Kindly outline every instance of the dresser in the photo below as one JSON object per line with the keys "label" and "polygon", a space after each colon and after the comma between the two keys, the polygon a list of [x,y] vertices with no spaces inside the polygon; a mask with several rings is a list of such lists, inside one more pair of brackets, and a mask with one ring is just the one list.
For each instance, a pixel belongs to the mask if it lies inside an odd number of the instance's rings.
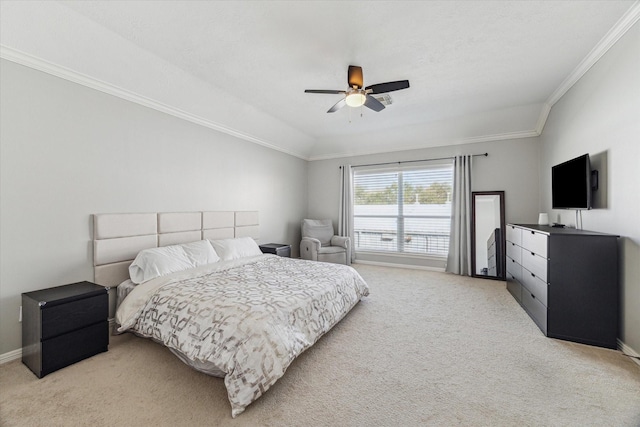
{"label": "dresser", "polygon": [[85,281],[21,294],[23,318],[22,325],[23,363],[40,378],[52,372],[94,355],[108,350],[109,337],[108,316],[108,288]]}
{"label": "dresser", "polygon": [[610,348],[617,348],[618,318],[618,236],[581,230],[536,225],[508,224],[506,231],[506,255],[507,289],[526,311],[544,334],[549,337]]}

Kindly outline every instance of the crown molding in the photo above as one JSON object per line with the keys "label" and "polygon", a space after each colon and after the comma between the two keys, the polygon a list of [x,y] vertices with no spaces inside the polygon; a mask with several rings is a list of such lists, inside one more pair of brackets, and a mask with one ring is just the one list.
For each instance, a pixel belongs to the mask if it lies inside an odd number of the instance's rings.
{"label": "crown molding", "polygon": [[[307,161],[325,160],[355,156],[393,152],[398,150],[384,150],[376,151],[326,154],[318,156],[306,156],[280,147],[263,139],[240,131],[169,105],[156,101],[152,99],[78,72],[55,64],[7,46],[0,44],[0,58],[8,60],[79,84],[197,124]],[[625,13],[572,72],[562,82],[543,104],[535,129],[522,131],[491,135],[472,137],[442,143],[435,146],[452,145],[534,137],[540,136],[543,130],[552,107],[572,86],[576,84],[585,73],[640,19],[640,0],[637,0]],[[404,148],[400,151],[430,148],[423,145]]]}
{"label": "crown molding", "polygon": [[[574,70],[570,73],[560,85],[549,97],[545,102],[551,107],[593,66],[640,18],[640,1],[636,1],[608,32],[596,45]],[[541,124],[540,129],[544,128],[544,123]]]}
{"label": "crown molding", "polygon": [[379,150],[359,151],[355,151],[347,153],[334,153],[309,157],[307,161],[317,161],[359,156],[381,154],[395,153],[416,150],[442,147],[447,146],[462,145],[483,142],[488,142],[504,140],[517,139],[536,137],[540,135],[536,130],[528,130],[524,131],[508,132],[499,134],[444,140],[434,145],[418,145],[409,146],[394,150],[387,150],[383,149]]}
{"label": "crown molding", "polygon": [[518,139],[536,137],[540,135],[536,130],[526,130],[522,131],[509,132],[503,133],[483,136],[464,138],[460,141],[460,144],[476,143],[483,142],[499,141],[501,140]]}
{"label": "crown molding", "polygon": [[0,44],[0,58],[8,60],[46,73],[126,100],[179,118],[265,147],[305,160],[309,160],[305,156],[279,147],[265,140],[231,128],[210,120],[157,101],[134,92],[114,85],[65,67],[50,62],[10,47]]}
{"label": "crown molding", "polygon": [[548,117],[551,110],[551,106],[548,102],[544,102],[542,106],[538,120],[535,127],[535,131],[539,137],[542,133]]}

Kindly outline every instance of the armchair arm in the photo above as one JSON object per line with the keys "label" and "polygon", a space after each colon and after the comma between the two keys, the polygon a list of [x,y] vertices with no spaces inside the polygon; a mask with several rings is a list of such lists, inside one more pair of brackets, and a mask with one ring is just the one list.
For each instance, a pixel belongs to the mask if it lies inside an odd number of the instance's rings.
{"label": "armchair arm", "polygon": [[331,239],[331,245],[333,246],[337,246],[342,247],[346,249],[349,249],[350,243],[350,239],[349,237],[339,236],[333,236]]}
{"label": "armchair arm", "polygon": [[317,260],[318,256],[318,252],[321,246],[320,240],[313,238],[307,237],[303,237],[300,244],[300,255],[302,259],[311,260]]}

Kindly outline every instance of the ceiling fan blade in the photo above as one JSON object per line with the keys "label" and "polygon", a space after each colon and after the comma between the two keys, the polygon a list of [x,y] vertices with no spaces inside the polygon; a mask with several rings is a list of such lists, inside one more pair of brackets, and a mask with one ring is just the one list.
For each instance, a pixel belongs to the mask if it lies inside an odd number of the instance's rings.
{"label": "ceiling fan blade", "polygon": [[361,67],[357,66],[350,65],[348,69],[348,81],[349,87],[357,86],[358,89],[361,89],[363,86],[363,75]]}
{"label": "ceiling fan blade", "polygon": [[327,113],[332,113],[338,110],[346,105],[346,99],[342,99],[327,111]]}
{"label": "ceiling fan blade", "polygon": [[364,89],[370,93],[377,94],[390,92],[405,89],[410,87],[408,80],[397,81],[377,84],[371,85]]}
{"label": "ceiling fan blade", "polygon": [[305,93],[327,94],[344,94],[347,92],[343,90],[305,90]]}
{"label": "ceiling fan blade", "polygon": [[366,95],[366,100],[364,104],[364,106],[365,106],[377,112],[381,111],[381,110],[385,109],[385,107],[382,103],[372,96],[370,95]]}

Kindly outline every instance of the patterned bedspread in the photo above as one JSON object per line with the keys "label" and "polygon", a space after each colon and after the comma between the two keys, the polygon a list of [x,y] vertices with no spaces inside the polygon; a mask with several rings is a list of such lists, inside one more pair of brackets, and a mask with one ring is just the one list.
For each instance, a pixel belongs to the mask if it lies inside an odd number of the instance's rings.
{"label": "patterned bedspread", "polygon": [[355,270],[347,266],[264,255],[240,260],[222,262],[152,280],[137,286],[118,308],[116,320],[120,325],[119,331],[131,330],[137,334],[159,341],[180,355],[183,360],[195,367],[212,365],[212,372],[223,373],[233,417],[241,413],[280,378],[294,359],[312,345],[346,315],[369,290],[365,282]]}

